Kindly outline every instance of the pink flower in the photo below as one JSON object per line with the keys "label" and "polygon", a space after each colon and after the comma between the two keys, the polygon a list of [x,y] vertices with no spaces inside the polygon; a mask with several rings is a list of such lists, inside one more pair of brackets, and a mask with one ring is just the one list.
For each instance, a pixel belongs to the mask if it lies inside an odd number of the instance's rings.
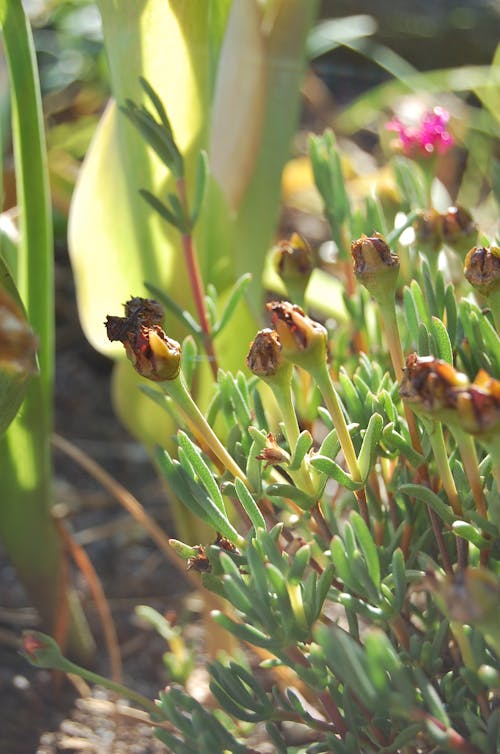
{"label": "pink flower", "polygon": [[440,107],[435,107],[433,111],[425,114],[419,126],[408,126],[404,124],[396,117],[386,125],[386,129],[397,132],[400,142],[397,146],[406,155],[413,158],[433,156],[437,153],[444,154],[453,146],[454,141],[452,136],[446,128],[450,118],[449,112]]}

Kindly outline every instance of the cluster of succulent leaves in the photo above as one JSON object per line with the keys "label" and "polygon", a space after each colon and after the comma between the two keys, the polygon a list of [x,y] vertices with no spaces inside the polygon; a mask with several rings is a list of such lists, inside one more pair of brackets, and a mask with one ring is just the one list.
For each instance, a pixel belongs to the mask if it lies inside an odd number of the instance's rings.
{"label": "cluster of succulent leaves", "polygon": [[[294,377],[295,405],[302,430],[294,447],[288,447],[277,407],[261,380],[243,367],[237,375],[219,370],[206,416],[241,471],[241,479],[223,470],[206,443],[198,443],[188,423],[178,432],[176,454],[158,450],[158,465],[174,495],[214,531],[214,543],[193,546],[172,540],[173,547],[201,577],[205,587],[225,601],[226,608],[213,614],[214,620],[252,651],[261,668],[257,674],[242,662],[217,660],[209,664],[210,688],[221,709],[209,711],[179,686],[172,685],[159,695],[157,718],[172,725],[159,727],[156,735],[178,754],[256,751],[251,742],[267,737],[277,752],[379,752],[454,751],[495,753],[500,745],[500,709],[494,706],[500,684],[497,629],[500,501],[491,470],[493,460],[480,444],[476,449],[488,516],[478,513],[454,436],[445,434],[447,459],[463,511],[458,517],[440,486],[431,443],[420,426],[421,448],[415,449],[388,354],[376,306],[361,285],[343,296],[344,316],[327,319],[331,368],[362,476],[358,482],[343,469],[336,429],[311,377],[298,369]],[[490,315],[470,298],[465,281],[452,281],[416,248],[401,249],[407,259],[397,292],[397,308],[403,351],[434,356],[465,372],[472,381],[480,368],[500,379],[500,342]],[[339,254],[339,266],[350,264],[347,244],[363,232],[381,231],[393,245],[404,228],[396,229],[380,202],[369,198],[364,209],[352,209],[334,139],[328,134],[311,140],[311,161]],[[424,176],[413,162],[400,158],[395,171],[408,226],[426,197]],[[189,331],[183,350],[183,377],[190,387],[203,345],[199,326],[168,297],[161,296],[170,314],[181,318]],[[183,165],[171,133],[129,104],[128,113],[154,146],[159,137],[167,144],[165,164]],[[224,315],[217,317],[216,292],[209,289],[207,310],[216,333],[225,325],[246,285],[240,279]],[[184,232],[189,232],[176,196],[169,196],[170,208],[148,194],[147,201]],[[172,400],[153,388],[147,391],[182,424],[183,416]],[[449,573],[464,542],[469,576]],[[287,744],[287,725],[295,725],[303,735],[303,745]],[[369,516],[359,515],[356,491],[364,486]],[[298,473],[306,462],[314,488],[304,489]],[[271,436],[281,461],[265,463]],[[458,594],[466,605],[459,621],[451,604]],[[205,163],[200,160],[199,181],[204,181]],[[201,186],[195,192],[197,206],[203,201]],[[426,467],[431,483],[425,483],[421,469]],[[312,313],[323,316],[320,300]]]}
{"label": "cluster of succulent leaves", "polygon": [[[419,421],[416,445],[387,350],[386,333],[376,304],[349,273],[349,241],[377,229],[393,246],[426,200],[425,177],[413,162],[400,158],[395,172],[407,221],[399,229],[379,201],[370,198],[362,209],[352,208],[332,134],[311,139],[311,161],[338,251],[338,270],[349,281],[337,316],[318,299],[311,314],[325,321],[328,332],[330,371],[355,454],[356,476],[344,468],[337,419],[321,400],[322,387],[305,370],[295,369],[293,380],[295,410],[301,430],[290,447],[287,420],[264,381],[243,366],[237,374],[219,370],[209,406],[196,415],[183,390],[196,394],[197,366],[203,358],[206,332],[165,294],[159,295],[170,315],[181,319],[189,333],[184,341],[181,377],[146,388],[146,392],[179,423],[176,452],[158,449],[157,464],[172,493],[214,532],[211,540],[192,545],[172,540],[172,546],[222,604],[212,618],[251,652],[249,661],[217,660],[209,664],[210,687],[218,709],[207,709],[176,683],[161,691],[152,717],[158,722],[157,735],[176,754],[255,752],[264,738],[278,753],[461,752],[494,754],[500,747],[499,615],[500,501],[494,478],[499,460],[489,447],[472,442],[486,507],[479,511],[458,440],[439,428],[452,484],[459,494],[459,515],[440,480],[443,458],[436,458],[438,417]],[[465,373],[472,381],[481,367],[493,378],[500,379],[500,342],[490,313],[471,300],[465,280],[452,278],[453,259],[444,273],[417,248],[400,249],[405,260],[395,296],[403,351],[433,356]],[[148,89],[158,119],[128,103],[128,114],[169,168],[182,175],[182,162],[164,112]],[[213,336],[229,322],[247,282],[240,278],[221,313],[214,289],[207,290],[206,310]],[[197,219],[173,194],[164,202],[144,193],[144,199],[185,234]],[[202,204],[206,165],[201,158],[194,205]],[[224,438],[224,454],[209,438]],[[303,300],[314,301],[314,289]]]}

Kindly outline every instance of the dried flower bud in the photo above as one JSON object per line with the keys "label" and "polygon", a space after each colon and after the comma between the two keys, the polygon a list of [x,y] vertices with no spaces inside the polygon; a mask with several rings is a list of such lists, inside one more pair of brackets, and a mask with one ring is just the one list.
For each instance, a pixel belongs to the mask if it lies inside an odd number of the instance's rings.
{"label": "dried flower bud", "polygon": [[470,383],[466,375],[459,372],[446,362],[431,357],[419,357],[412,353],[408,358],[400,388],[400,396],[414,408],[445,422],[459,427],[465,431],[487,440],[500,430],[500,381],[490,377],[483,369],[479,372],[474,382]]}
{"label": "dried flower bud", "polygon": [[161,319],[161,307],[157,302],[138,298],[133,298],[125,305],[126,317],[107,316],[106,324],[107,334],[110,341],[119,341],[123,343],[127,356],[138,373],[145,378],[155,381],[173,380],[179,375],[181,359],[181,348],[178,342],[167,337],[159,323]]}
{"label": "dried flower bud", "polygon": [[300,284],[305,290],[314,266],[312,250],[308,242],[299,233],[293,233],[289,240],[283,240],[279,242],[275,248],[273,257],[277,272],[288,287],[289,283],[296,284]]}
{"label": "dried flower bud", "polygon": [[486,297],[500,289],[500,248],[496,246],[488,247],[475,247],[470,250],[465,259],[464,274],[471,285],[480,293]]}
{"label": "dried flower bud", "polygon": [[196,551],[196,555],[189,558],[187,562],[187,570],[194,570],[198,572],[205,573],[211,571],[211,566],[208,557],[207,558],[205,547],[201,545],[195,545],[193,549]]}
{"label": "dried flower bud", "polygon": [[283,356],[291,362],[308,369],[315,368],[326,361],[327,353],[327,330],[319,323],[308,317],[300,307],[287,302],[272,302],[266,305],[271,314],[271,318],[281,343]]}
{"label": "dried flower bud", "polygon": [[376,300],[381,297],[386,298],[395,288],[399,272],[399,257],[390,250],[380,233],[375,233],[371,238],[363,234],[360,239],[353,241],[351,245],[351,254],[354,264],[354,273],[357,279],[371,294]]}
{"label": "dried flower bud", "polygon": [[462,427],[468,432],[475,435],[479,435],[486,439],[500,430],[500,381],[489,376],[484,370],[480,370],[474,381],[470,385],[468,389],[459,392],[456,403],[457,411]]}
{"label": "dried flower bud", "polygon": [[268,328],[259,331],[250,346],[249,352],[246,359],[247,366],[254,374],[264,379],[275,376],[284,366],[288,367],[282,356],[282,348],[278,334],[275,330]]}
{"label": "dried flower bud", "polygon": [[270,432],[267,436],[266,446],[262,450],[256,457],[256,459],[265,461],[265,468],[290,462],[290,455],[279,446],[274,435]]}
{"label": "dried flower bud", "polygon": [[156,325],[154,324],[162,325],[164,313],[162,305],[152,299],[147,299],[139,297],[132,297],[125,305],[125,315],[128,319],[135,318],[139,319],[142,324]]}
{"label": "dried flower bud", "polygon": [[460,206],[450,206],[446,213],[442,215],[442,235],[445,244],[462,256],[473,246],[477,239],[478,233],[478,228],[472,217],[471,213],[466,209]]}
{"label": "dried flower bud", "polygon": [[403,399],[427,412],[432,413],[444,409],[456,407],[456,391],[467,387],[469,383],[467,376],[457,371],[448,363],[432,356],[419,357],[415,352],[408,356],[400,388],[400,394]]}
{"label": "dried flower bud", "polygon": [[442,216],[438,211],[433,208],[428,210],[424,210],[418,213],[413,223],[413,227],[415,235],[415,244],[418,250],[426,254],[435,254],[440,250],[443,241],[442,234]]}

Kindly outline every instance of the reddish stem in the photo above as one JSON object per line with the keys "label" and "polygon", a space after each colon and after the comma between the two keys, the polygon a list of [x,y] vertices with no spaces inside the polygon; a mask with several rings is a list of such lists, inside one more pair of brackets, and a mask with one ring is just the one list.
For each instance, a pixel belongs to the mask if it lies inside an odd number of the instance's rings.
{"label": "reddish stem", "polygon": [[[205,291],[193,238],[191,233],[182,233],[182,244],[195,306],[203,334],[204,345],[214,377],[217,378],[218,366],[212,338],[210,325],[207,314],[205,303]],[[177,188],[180,200],[183,207],[186,218],[189,216],[187,197],[184,180],[182,177],[177,180]]]}

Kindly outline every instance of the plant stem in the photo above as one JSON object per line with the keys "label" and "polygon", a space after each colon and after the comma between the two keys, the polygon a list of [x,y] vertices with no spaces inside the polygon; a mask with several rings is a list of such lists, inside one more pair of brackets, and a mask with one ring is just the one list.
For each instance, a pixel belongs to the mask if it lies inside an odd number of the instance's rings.
{"label": "plant stem", "polygon": [[483,443],[486,447],[491,456],[492,466],[493,475],[497,484],[497,488],[500,493],[500,438],[498,437],[488,440],[484,440]]}
{"label": "plant stem", "polygon": [[[448,498],[448,500],[456,516],[463,517],[462,507],[460,501],[457,489],[452,475],[446,450],[441,422],[436,421],[426,423],[429,438],[438,470],[439,476]],[[467,564],[467,542],[458,536],[457,541],[457,559],[459,568],[464,569]]]}
{"label": "plant stem", "polygon": [[483,489],[479,473],[477,453],[473,438],[459,428],[454,426],[449,427],[457,443],[460,454],[466,475],[470,485],[477,512],[486,520],[488,516]]}
{"label": "plant stem", "polygon": [[461,517],[463,516],[462,508],[454,480],[452,475],[446,450],[441,422],[438,421],[426,422],[429,439],[434,456],[440,480],[446,492],[450,504],[456,516]]}
{"label": "plant stem", "polygon": [[316,381],[332,419],[349,471],[354,481],[358,482],[362,481],[361,475],[355,451],[345,418],[341,408],[337,393],[332,383],[327,365],[324,363],[320,367],[310,370],[313,377]]}
{"label": "plant stem", "polygon": [[[386,301],[377,299],[381,320],[395,375],[398,382],[401,382],[403,375],[404,363],[404,357],[397,320],[395,301],[393,297]],[[408,406],[404,403],[404,411],[408,426],[413,447],[418,453],[422,454],[422,450],[417,427],[415,415]]]}
{"label": "plant stem", "polygon": [[[279,408],[284,425],[286,437],[289,447],[291,453],[293,453],[298,441],[300,430],[292,398],[291,385],[289,381],[285,382],[284,380],[279,382],[268,380],[268,384],[272,390]],[[315,496],[316,491],[304,458],[298,472],[287,471],[309,495]]]}
{"label": "plant stem", "polygon": [[[205,302],[205,294],[203,280],[201,274],[197,255],[191,231],[182,233],[182,244],[195,306],[203,334],[204,345],[209,361],[214,378],[217,378],[218,365],[211,333],[211,329],[207,313]],[[189,222],[189,208],[184,179],[179,177],[176,183],[179,197],[187,223]]]}
{"label": "plant stem", "polygon": [[250,486],[247,478],[245,474],[225,448],[208,423],[191,396],[188,389],[182,373],[175,379],[161,383],[165,391],[175,402],[181,411],[191,423],[193,430],[198,438],[204,441],[211,449],[223,465],[233,476],[238,478],[248,487]]}
{"label": "plant stem", "polygon": [[86,680],[91,683],[99,685],[129,700],[138,704],[145,709],[153,718],[159,714],[159,710],[155,703],[141,694],[121,684],[81,667],[70,661],[66,658],[62,656],[62,663],[60,669],[67,673],[73,674]]}
{"label": "plant stem", "polygon": [[[309,370],[316,382],[331,416],[345,459],[349,472],[353,480],[362,483],[362,479],[356,454],[344,415],[341,408],[338,396],[332,382],[326,362],[319,367]],[[360,512],[366,524],[370,529],[370,521],[365,491],[362,487],[355,492]]]}
{"label": "plant stem", "polygon": [[491,292],[488,296],[488,302],[492,312],[496,328],[500,334],[500,288],[495,291]]}

